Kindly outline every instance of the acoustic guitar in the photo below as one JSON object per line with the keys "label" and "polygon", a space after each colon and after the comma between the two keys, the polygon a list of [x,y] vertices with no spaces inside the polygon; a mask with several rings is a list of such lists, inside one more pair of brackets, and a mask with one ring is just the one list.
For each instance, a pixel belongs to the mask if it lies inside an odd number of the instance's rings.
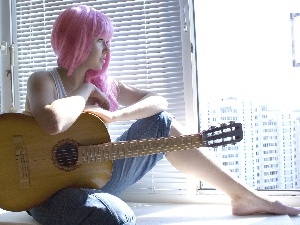
{"label": "acoustic guitar", "polygon": [[112,169],[112,161],[118,159],[142,156],[151,154],[182,150],[200,146],[215,147],[221,145],[232,144],[240,141],[243,137],[242,127],[240,123],[231,122],[217,127],[212,127],[208,130],[198,134],[180,136],[155,139],[139,140],[112,143],[105,125],[100,118],[92,114],[83,113],[67,131],[56,135],[49,135],[38,125],[34,118],[23,114],[15,113],[5,113],[0,115],[0,155],[1,159],[0,170],[0,208],[12,211],[21,211],[30,209],[40,204],[52,195],[63,188],[72,187],[90,188],[97,189],[103,187],[110,178]]}

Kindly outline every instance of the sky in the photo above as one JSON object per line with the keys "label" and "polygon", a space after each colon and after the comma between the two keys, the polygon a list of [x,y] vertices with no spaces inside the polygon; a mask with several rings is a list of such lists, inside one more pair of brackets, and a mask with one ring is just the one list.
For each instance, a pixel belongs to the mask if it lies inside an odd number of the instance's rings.
{"label": "sky", "polygon": [[[197,48],[197,64],[199,80],[200,95],[204,97],[212,95],[214,96],[229,97],[250,96],[259,101],[264,100],[271,104],[283,107],[300,108],[299,94],[300,76],[300,67],[293,67],[292,61],[293,57],[292,50],[292,24],[290,20],[290,12],[300,12],[296,7],[291,7],[291,1],[283,0],[272,1],[268,0],[246,0],[242,1],[234,0],[225,1],[219,0],[201,0],[195,1],[196,5],[195,19]],[[300,31],[300,15],[299,20],[293,25],[298,26],[293,30],[298,34]],[[295,35],[298,40],[295,40],[296,46],[300,46],[299,36]],[[300,47],[296,49],[296,55],[300,55]],[[296,6],[300,6],[299,1]]]}

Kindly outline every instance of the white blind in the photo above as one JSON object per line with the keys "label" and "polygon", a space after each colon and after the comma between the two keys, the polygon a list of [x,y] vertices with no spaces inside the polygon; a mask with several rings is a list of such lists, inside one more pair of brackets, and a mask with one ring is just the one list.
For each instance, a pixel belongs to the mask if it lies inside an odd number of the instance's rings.
{"label": "white blind", "polygon": [[[178,121],[185,124],[185,108],[183,74],[181,28],[180,8],[179,0],[125,0],[121,1],[111,0],[102,1],[48,0],[34,0],[28,1],[16,0],[16,35],[18,55],[17,70],[19,82],[20,109],[24,109],[24,105],[26,93],[26,83],[30,74],[39,70],[49,70],[56,65],[56,59],[50,45],[50,36],[53,22],[62,10],[75,4],[82,3],[100,10],[112,19],[115,30],[111,48],[112,57],[109,74],[114,77],[126,83],[139,88],[152,90],[167,98],[169,105],[168,111],[174,115]],[[139,182],[128,189],[128,193],[140,192],[145,193],[158,193],[162,192],[177,193],[187,192],[187,180],[164,159],[153,171],[149,173]],[[114,123],[109,126],[109,131],[113,140],[128,128],[131,121]]]}

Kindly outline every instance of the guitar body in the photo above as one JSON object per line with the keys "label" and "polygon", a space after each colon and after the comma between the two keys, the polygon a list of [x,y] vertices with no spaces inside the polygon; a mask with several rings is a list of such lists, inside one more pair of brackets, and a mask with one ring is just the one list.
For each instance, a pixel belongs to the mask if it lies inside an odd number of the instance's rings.
{"label": "guitar body", "polygon": [[87,163],[78,165],[67,170],[58,167],[53,158],[53,149],[63,140],[70,139],[80,145],[92,145],[110,142],[110,138],[105,125],[99,117],[85,113],[83,113],[73,125],[66,131],[57,135],[49,135],[37,124],[34,118],[26,115],[15,113],[5,113],[0,116],[0,157],[1,162],[0,167],[0,207],[7,210],[14,211],[23,211],[34,207],[42,203],[52,195],[62,189],[69,187],[100,188],[104,186],[110,178],[112,169],[112,161],[108,161],[97,163]]}

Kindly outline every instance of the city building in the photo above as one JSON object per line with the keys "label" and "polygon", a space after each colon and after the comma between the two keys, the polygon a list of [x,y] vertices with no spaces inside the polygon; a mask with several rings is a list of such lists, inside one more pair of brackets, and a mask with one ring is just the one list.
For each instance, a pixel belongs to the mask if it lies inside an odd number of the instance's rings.
{"label": "city building", "polygon": [[[300,188],[300,110],[294,110],[276,109],[266,103],[256,102],[251,99],[240,99],[232,97],[228,98],[215,98],[208,98],[206,102],[202,101],[200,109],[200,120],[202,130],[208,127],[233,121],[242,123],[244,136],[242,141],[233,145],[222,146],[214,149],[211,149],[222,162],[226,166],[239,177],[245,180],[247,184],[257,189],[280,190],[288,190]],[[203,183],[202,188],[209,187]]]}

